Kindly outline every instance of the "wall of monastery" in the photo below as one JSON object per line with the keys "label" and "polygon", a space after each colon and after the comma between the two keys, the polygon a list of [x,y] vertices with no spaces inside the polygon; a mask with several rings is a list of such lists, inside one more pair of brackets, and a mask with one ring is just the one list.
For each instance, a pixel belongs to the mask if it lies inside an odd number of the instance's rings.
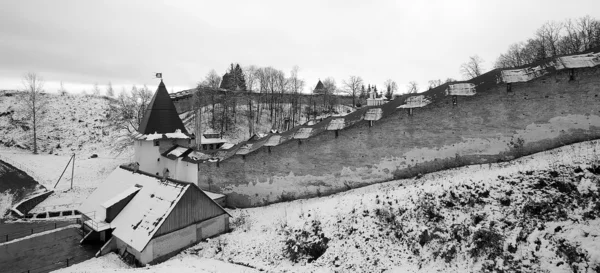
{"label": "wall of monastery", "polygon": [[507,93],[504,84],[488,84],[489,88],[477,91],[476,96],[458,96],[458,104],[453,106],[451,96],[439,96],[430,104],[422,108],[414,109],[412,117],[408,115],[406,109],[400,109],[369,126],[367,121],[361,121],[340,131],[337,139],[332,131],[326,131],[303,141],[292,140],[271,148],[270,154],[265,146],[243,158],[237,155],[222,162],[200,164],[198,176],[199,184],[202,188],[228,195],[227,200],[228,205],[238,207],[248,207],[299,198],[324,195],[375,183],[414,176],[420,173],[430,172],[462,165],[498,162],[572,143],[600,137],[600,67],[577,69],[577,80],[568,82],[568,70],[556,72],[525,83],[512,83],[512,93]]}

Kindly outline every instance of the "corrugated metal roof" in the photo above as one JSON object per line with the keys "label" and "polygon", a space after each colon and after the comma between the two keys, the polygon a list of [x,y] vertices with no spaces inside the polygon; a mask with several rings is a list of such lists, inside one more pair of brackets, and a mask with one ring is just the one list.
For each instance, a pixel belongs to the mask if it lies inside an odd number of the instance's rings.
{"label": "corrugated metal roof", "polygon": [[502,70],[501,73],[502,81],[506,83],[522,82],[526,82],[541,76],[548,72],[540,66],[531,67],[520,69],[506,70]]}
{"label": "corrugated metal roof", "polygon": [[373,121],[374,121],[378,120],[382,118],[382,109],[380,108],[371,108],[370,110],[369,108],[365,115],[364,120]]}
{"label": "corrugated metal roof", "polygon": [[267,141],[264,145],[265,146],[272,146],[270,147],[276,146],[280,143],[281,137],[280,135],[272,135]]}
{"label": "corrugated metal roof", "polygon": [[299,128],[299,130],[295,133],[293,138],[296,139],[305,139],[309,138],[313,129],[314,128]]}
{"label": "corrugated metal roof", "polygon": [[592,67],[600,65],[600,53],[591,53],[589,54],[585,54],[569,56],[560,57],[556,59],[555,66],[557,70],[572,68]]}
{"label": "corrugated metal roof", "polygon": [[337,119],[332,119],[330,123],[328,124],[327,129],[328,130],[332,131],[333,130],[340,130],[344,128],[345,126],[345,119],[343,118],[335,118]]}
{"label": "corrugated metal roof", "polygon": [[423,107],[431,103],[431,100],[427,98],[423,95],[419,95],[417,96],[413,96],[409,97],[405,100],[405,104],[402,105],[397,108],[414,108]]}
{"label": "corrugated metal roof", "polygon": [[471,96],[476,94],[475,84],[471,83],[458,83],[456,84],[450,84],[446,90],[446,95]]}

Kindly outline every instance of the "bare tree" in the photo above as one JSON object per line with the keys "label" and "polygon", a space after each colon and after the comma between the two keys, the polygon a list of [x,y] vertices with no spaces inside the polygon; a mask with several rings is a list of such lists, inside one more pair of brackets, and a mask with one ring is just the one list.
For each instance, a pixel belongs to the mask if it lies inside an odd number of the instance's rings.
{"label": "bare tree", "polygon": [[443,81],[440,79],[434,79],[436,80],[432,80],[428,81],[429,87],[429,89],[432,89],[439,86],[443,84]]}
{"label": "bare tree", "polygon": [[463,74],[464,78],[468,80],[479,76],[483,73],[483,66],[482,68],[483,60],[479,56],[475,55],[474,56],[470,56],[468,62],[461,65],[460,70],[461,74]]}
{"label": "bare tree", "polygon": [[346,93],[350,94],[352,97],[352,107],[356,107],[356,102],[355,100],[360,91],[361,86],[363,85],[363,81],[361,77],[357,76],[350,76],[348,79],[343,81],[344,91]]}
{"label": "bare tree", "polygon": [[92,90],[92,95],[95,96],[99,96],[100,94],[100,89],[98,85],[98,83],[95,83]]}
{"label": "bare tree", "polygon": [[62,80],[60,83],[60,87],[58,91],[61,96],[65,96],[67,93],[66,89],[65,89]]}
{"label": "bare tree", "polygon": [[145,85],[141,88],[138,88],[134,85],[129,93],[128,93],[123,86],[122,90],[114,101],[111,100],[109,106],[109,114],[107,117],[107,124],[116,132],[113,136],[114,138],[111,145],[113,152],[120,152],[133,144],[133,139],[131,134],[137,131],[142,121],[146,109],[151,99],[153,94]]}
{"label": "bare tree", "polygon": [[106,89],[106,96],[110,97],[114,97],[114,90],[112,86],[112,84],[113,83],[109,82]]}
{"label": "bare tree", "polygon": [[205,77],[204,81],[201,83],[204,87],[205,86],[213,88],[219,88],[219,87],[221,83],[221,78],[217,72],[213,69],[209,71],[209,72]]}
{"label": "bare tree", "polygon": [[413,81],[411,81],[407,86],[407,92],[410,93],[418,93],[419,90],[417,82]]}
{"label": "bare tree", "polygon": [[384,83],[386,90],[385,97],[389,99],[387,100],[391,100],[394,94],[398,89],[396,82],[390,79],[389,79],[384,82]]}
{"label": "bare tree", "polygon": [[560,33],[563,27],[563,23],[553,21],[549,21],[540,27],[536,32],[536,36],[542,44],[542,48],[540,49],[544,51],[544,57],[553,57],[558,55],[558,49],[557,45],[560,38]]}
{"label": "bare tree", "polygon": [[33,72],[29,72],[23,76],[22,81],[24,88],[22,98],[21,97],[22,108],[27,119],[31,121],[33,132],[33,153],[38,154],[37,139],[37,134],[38,130],[43,124],[48,102],[45,96],[43,88],[44,84],[44,80],[40,76]]}

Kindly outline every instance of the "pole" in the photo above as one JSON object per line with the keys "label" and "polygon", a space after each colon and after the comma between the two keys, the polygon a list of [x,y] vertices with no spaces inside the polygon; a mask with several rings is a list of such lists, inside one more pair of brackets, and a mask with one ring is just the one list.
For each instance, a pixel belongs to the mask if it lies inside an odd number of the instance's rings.
{"label": "pole", "polygon": [[71,185],[71,189],[72,189],[73,183],[74,170],[75,160],[75,152],[72,157],[73,161],[72,168]]}
{"label": "pole", "polygon": [[72,156],[69,161],[65,167],[65,168],[61,174],[54,187],[55,189],[57,185],[64,174],[64,173],[68,167],[69,164],[73,158]]}

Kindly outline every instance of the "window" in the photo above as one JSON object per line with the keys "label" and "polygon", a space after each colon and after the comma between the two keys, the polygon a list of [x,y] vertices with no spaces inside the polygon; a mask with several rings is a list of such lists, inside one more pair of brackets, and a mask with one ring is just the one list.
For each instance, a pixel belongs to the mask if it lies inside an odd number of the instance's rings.
{"label": "window", "polygon": [[154,140],[154,146],[159,146],[159,142],[160,144],[159,140]]}
{"label": "window", "polygon": [[210,151],[211,150],[215,149],[213,148],[213,144],[210,144],[209,147]]}
{"label": "window", "polygon": [[205,144],[203,144],[202,147],[203,150],[207,150],[207,145]]}

